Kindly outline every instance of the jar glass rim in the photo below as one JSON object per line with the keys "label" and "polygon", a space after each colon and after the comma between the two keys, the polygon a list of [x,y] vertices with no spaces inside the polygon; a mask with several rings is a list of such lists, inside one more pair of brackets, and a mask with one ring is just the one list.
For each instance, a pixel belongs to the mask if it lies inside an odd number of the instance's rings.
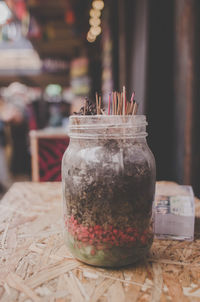
{"label": "jar glass rim", "polygon": [[120,123],[125,124],[129,123],[133,125],[134,124],[139,125],[137,124],[142,124],[147,125],[146,119],[146,115],[71,115],[70,118],[70,126],[73,125],[73,126],[77,125],[95,124],[99,124],[103,123],[106,124],[106,122],[111,123],[122,124]]}
{"label": "jar glass rim", "polygon": [[70,117],[69,126],[69,136],[75,138],[85,137],[90,138],[103,138],[108,137],[113,138],[128,137],[126,138],[135,137],[147,137],[146,128],[147,123],[145,115],[137,115],[133,116],[125,115],[103,115],[79,116],[75,115]]}
{"label": "jar glass rim", "polygon": [[140,114],[134,115],[109,115],[105,114],[99,115],[83,115],[73,114],[75,115],[71,115],[70,118],[74,119],[75,118],[84,119],[88,118],[92,119],[101,118],[111,118],[115,117],[122,118],[127,118],[132,119],[130,118],[139,119],[145,118],[146,120],[146,115],[138,115]]}

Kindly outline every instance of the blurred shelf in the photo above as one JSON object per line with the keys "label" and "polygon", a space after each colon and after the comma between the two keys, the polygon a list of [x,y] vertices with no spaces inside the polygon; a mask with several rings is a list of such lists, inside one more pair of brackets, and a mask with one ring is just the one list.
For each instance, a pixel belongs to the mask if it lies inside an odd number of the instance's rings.
{"label": "blurred shelf", "polygon": [[20,74],[0,74],[0,85],[1,87],[6,86],[13,82],[20,82],[33,87],[44,87],[48,85],[49,84],[59,84],[64,87],[69,86],[69,75],[67,74],[49,73],[29,74],[22,73]]}
{"label": "blurred shelf", "polygon": [[[30,6],[29,11],[33,17],[34,16],[40,23],[45,23],[50,20],[56,20],[63,19],[64,22],[65,12],[66,8],[65,7],[63,8],[59,6],[52,6],[54,5],[49,6],[49,4],[47,5],[41,5],[41,7],[35,6],[37,7],[31,7]],[[55,3],[56,5],[56,2]]]}
{"label": "blurred shelf", "polygon": [[56,57],[61,58],[71,58],[82,49],[82,42],[80,39],[72,38],[70,39],[66,39],[58,40],[58,39],[47,41],[46,42],[41,40],[31,40],[33,46],[39,54],[41,58],[47,57],[51,57],[56,58]]}

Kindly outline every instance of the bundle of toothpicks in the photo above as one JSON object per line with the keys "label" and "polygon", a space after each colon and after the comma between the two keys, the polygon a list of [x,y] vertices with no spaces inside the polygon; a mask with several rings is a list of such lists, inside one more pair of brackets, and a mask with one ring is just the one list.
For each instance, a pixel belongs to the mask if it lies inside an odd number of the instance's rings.
{"label": "bundle of toothpicks", "polygon": [[135,93],[133,92],[130,100],[127,98],[125,85],[122,92],[119,92],[115,91],[109,94],[108,107],[108,108],[106,113],[102,108],[102,98],[96,92],[96,101],[97,115],[105,114],[110,115],[136,115],[137,113],[138,105],[134,99],[135,95]]}
{"label": "bundle of toothpicks", "polygon": [[87,98],[85,98],[83,108],[82,106],[79,112],[74,112],[75,115],[136,115],[137,113],[138,107],[138,103],[134,100],[135,94],[133,91],[130,101],[127,97],[125,86],[124,86],[122,92],[119,92],[115,91],[109,94],[108,105],[107,111],[103,106],[103,101],[101,95],[99,95],[96,91],[96,103],[91,101]]}

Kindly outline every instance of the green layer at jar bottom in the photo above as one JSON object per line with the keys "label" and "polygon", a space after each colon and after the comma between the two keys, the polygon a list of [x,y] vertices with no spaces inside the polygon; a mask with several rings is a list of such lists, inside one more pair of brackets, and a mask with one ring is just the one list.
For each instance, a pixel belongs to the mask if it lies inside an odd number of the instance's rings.
{"label": "green layer at jar bottom", "polygon": [[81,261],[90,265],[98,266],[103,267],[118,267],[127,265],[135,263],[142,259],[146,257],[150,249],[152,244],[152,240],[147,244],[142,246],[138,243],[134,243],[133,245],[129,246],[114,246],[102,245],[97,247],[92,245],[84,244],[80,241],[74,239],[74,237],[65,230],[65,242],[70,251],[74,257]]}

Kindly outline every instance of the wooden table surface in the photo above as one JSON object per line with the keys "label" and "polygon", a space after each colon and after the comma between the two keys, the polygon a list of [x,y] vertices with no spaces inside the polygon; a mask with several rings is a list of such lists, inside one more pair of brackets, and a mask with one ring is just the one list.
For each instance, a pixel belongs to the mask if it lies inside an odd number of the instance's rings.
{"label": "wooden table surface", "polygon": [[[69,301],[87,301],[92,302],[99,301],[120,302],[149,301],[158,302],[173,301],[177,302],[192,301],[200,301],[200,225],[196,217],[196,225],[195,242],[168,241],[154,240],[150,255],[147,260],[137,265],[114,270],[98,268],[86,265],[74,259],[67,250],[63,242],[62,233],[62,208],[61,183],[15,183],[5,196],[0,204],[0,301],[54,301],[58,302]],[[178,189],[178,185],[171,183],[159,183],[156,189],[160,192],[167,192],[168,188]],[[200,201],[196,199],[196,216],[200,214]]]}

